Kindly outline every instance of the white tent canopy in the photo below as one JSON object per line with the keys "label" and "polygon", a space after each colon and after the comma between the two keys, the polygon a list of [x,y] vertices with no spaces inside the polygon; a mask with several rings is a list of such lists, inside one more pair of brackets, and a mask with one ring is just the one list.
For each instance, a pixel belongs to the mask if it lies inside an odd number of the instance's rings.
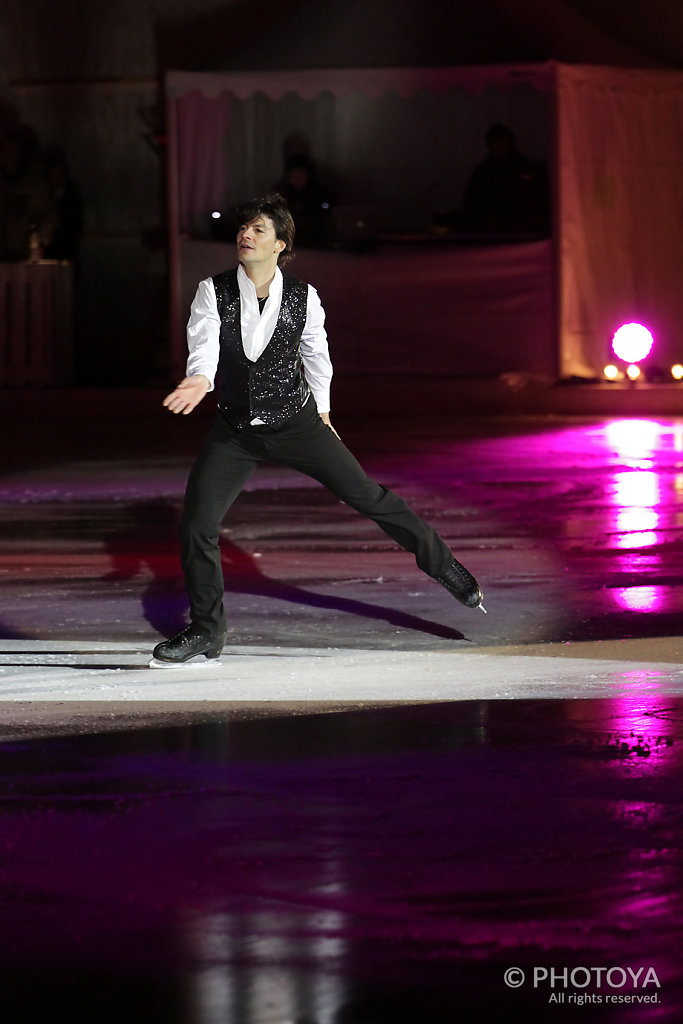
{"label": "white tent canopy", "polygon": [[[406,330],[401,360],[401,338],[392,337],[392,353],[407,372],[425,308],[440,302],[436,313],[452,325],[453,360],[441,359],[438,373],[524,371],[554,376],[599,375],[612,331],[626,319],[646,320],[654,329],[663,361],[683,356],[677,330],[683,311],[683,293],[674,279],[683,256],[681,164],[683,160],[683,74],[547,64],[522,66],[205,73],[172,72],[167,76],[174,366],[182,366],[182,324],[188,295],[198,276],[218,271],[231,257],[229,249],[213,249],[207,238],[210,212],[271,188],[281,171],[283,145],[291,134],[304,136],[317,163],[343,181],[346,201],[381,206],[385,230],[427,231],[432,210],[458,206],[469,170],[482,155],[482,135],[492,121],[501,121],[515,128],[521,150],[549,164],[556,200],[554,241],[492,252],[493,274],[482,251],[474,261],[462,253],[435,252],[439,298],[427,289],[416,299],[415,316],[398,317],[391,330]],[[361,270],[386,297],[390,296],[389,277],[400,281],[396,254],[382,267],[379,255],[366,258]],[[431,280],[424,250],[418,261],[424,282]],[[480,295],[480,315],[474,316],[473,293]],[[185,259],[195,243],[201,260]],[[374,372],[366,357],[360,372]],[[386,367],[386,351],[375,362]],[[482,274],[474,282],[460,275]],[[358,302],[368,290],[357,289]]]}
{"label": "white tent canopy", "polygon": [[564,375],[600,373],[607,342],[618,325],[633,320],[646,323],[655,334],[661,366],[683,360],[683,291],[679,279],[683,262],[683,73],[642,70],[557,66],[558,141],[556,175],[559,190],[558,239],[560,248],[559,297],[561,369]]}

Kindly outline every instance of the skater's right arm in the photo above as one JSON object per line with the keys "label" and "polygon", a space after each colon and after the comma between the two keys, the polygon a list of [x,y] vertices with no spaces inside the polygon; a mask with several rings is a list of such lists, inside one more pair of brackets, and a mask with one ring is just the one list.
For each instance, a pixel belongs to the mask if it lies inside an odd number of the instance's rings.
{"label": "skater's right arm", "polygon": [[212,388],[218,364],[219,349],[220,323],[213,280],[209,278],[200,282],[192,304],[187,329],[189,355],[187,363],[187,375],[164,400],[163,405],[174,413],[190,414]]}
{"label": "skater's right arm", "polygon": [[208,379],[202,374],[185,377],[172,392],[167,395],[163,402],[163,406],[173,413],[187,415],[194,409],[211,389],[211,385]]}

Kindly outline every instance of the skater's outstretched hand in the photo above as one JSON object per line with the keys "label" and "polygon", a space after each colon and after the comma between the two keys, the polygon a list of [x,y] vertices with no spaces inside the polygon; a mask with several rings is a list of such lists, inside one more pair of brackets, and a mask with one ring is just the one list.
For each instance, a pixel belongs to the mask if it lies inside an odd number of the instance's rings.
{"label": "skater's outstretched hand", "polygon": [[209,391],[210,383],[207,378],[200,374],[197,374],[183,379],[172,392],[167,395],[162,405],[175,414],[181,413],[186,416],[193,411]]}

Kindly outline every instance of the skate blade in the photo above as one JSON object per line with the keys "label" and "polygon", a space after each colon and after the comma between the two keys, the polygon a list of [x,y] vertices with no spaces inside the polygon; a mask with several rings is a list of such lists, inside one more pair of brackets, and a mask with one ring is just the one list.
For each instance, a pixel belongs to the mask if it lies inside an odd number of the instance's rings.
{"label": "skate blade", "polygon": [[169,669],[174,670],[190,668],[195,669],[214,667],[220,667],[223,662],[219,659],[207,659],[202,655],[188,661],[179,663],[164,661],[154,658],[149,661],[148,667],[152,669]]}

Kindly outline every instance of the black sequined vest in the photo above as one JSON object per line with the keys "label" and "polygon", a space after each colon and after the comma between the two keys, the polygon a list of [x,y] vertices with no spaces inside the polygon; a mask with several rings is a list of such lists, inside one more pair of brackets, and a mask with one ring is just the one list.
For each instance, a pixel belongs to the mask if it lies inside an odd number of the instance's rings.
{"label": "black sequined vest", "polygon": [[254,363],[246,357],[242,344],[239,288],[236,268],[213,278],[221,323],[219,364],[218,368],[219,410],[236,429],[241,429],[257,418],[272,428],[278,428],[303,408],[310,392],[304,376],[300,351],[300,341],[306,321],[308,293],[308,285],[283,273],[283,290],[279,315],[272,338],[259,358]]}

